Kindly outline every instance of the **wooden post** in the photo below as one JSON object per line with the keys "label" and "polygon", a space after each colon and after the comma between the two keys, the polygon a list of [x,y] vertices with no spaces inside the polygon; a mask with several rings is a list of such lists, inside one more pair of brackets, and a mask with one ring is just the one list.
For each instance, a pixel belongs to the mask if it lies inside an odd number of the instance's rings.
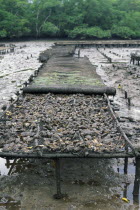
{"label": "wooden post", "polygon": [[56,160],[56,182],[57,192],[54,196],[55,199],[61,199],[65,196],[61,193],[61,177],[60,164],[60,160],[58,157]]}
{"label": "wooden post", "polygon": [[125,91],[125,99],[127,99],[127,91]]}
{"label": "wooden post", "polygon": [[135,178],[134,185],[133,196],[133,200],[134,204],[139,204],[139,192],[140,178],[140,158],[136,158],[136,163]]}
{"label": "wooden post", "polygon": [[127,156],[124,160],[124,174],[127,174],[128,172],[128,160]]}
{"label": "wooden post", "polygon": [[128,98],[128,106],[131,106],[131,100],[132,99]]}
{"label": "wooden post", "polygon": [[80,58],[80,48],[78,51],[78,58]]}

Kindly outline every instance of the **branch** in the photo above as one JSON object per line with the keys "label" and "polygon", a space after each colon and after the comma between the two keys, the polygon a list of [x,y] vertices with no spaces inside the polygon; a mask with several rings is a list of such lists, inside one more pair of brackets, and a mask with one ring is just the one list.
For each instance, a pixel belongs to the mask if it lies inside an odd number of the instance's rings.
{"label": "branch", "polygon": [[39,34],[38,24],[39,14],[39,9],[38,9],[36,17],[36,29],[37,37]]}
{"label": "branch", "polygon": [[51,15],[52,9],[49,11],[49,15],[46,17],[44,21],[39,28],[38,32],[39,30],[39,34],[43,26],[43,24],[45,24],[47,20],[48,20]]}

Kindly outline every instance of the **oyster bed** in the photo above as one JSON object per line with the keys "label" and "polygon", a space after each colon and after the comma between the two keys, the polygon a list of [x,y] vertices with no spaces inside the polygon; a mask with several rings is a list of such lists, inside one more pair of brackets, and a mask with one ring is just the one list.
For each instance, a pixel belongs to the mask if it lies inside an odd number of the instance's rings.
{"label": "oyster bed", "polygon": [[89,152],[113,152],[124,151],[124,141],[117,130],[117,129],[108,108],[106,100],[101,96],[77,94],[69,95],[56,95],[52,94],[40,95],[32,95],[28,94],[22,98],[19,98],[18,102],[14,104],[10,111],[6,111],[6,117],[8,121],[0,123],[0,131],[1,135],[0,140],[0,147],[2,152],[16,152],[31,153],[37,150],[43,150],[44,153],[57,152],[75,152],[80,153],[88,151]]}

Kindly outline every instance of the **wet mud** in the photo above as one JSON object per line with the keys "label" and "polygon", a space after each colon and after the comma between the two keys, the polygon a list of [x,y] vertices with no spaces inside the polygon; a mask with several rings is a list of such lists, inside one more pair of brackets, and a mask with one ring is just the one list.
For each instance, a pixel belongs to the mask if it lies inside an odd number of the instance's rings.
{"label": "wet mud", "polygon": [[[2,174],[0,181],[1,181],[0,191],[1,203],[1,207],[8,209],[72,209],[106,209],[139,209],[138,204],[138,196],[133,194],[135,189],[133,187],[135,182],[139,183],[139,180],[135,176],[135,167],[133,162],[129,162],[128,175],[125,174],[123,160],[119,160],[89,159],[61,159],[61,171],[62,169],[61,179],[62,189],[65,194],[64,198],[60,200],[55,200],[53,196],[56,190],[55,175],[55,165],[53,161],[45,160],[28,160],[17,159],[13,166],[13,161],[9,160],[5,161],[6,167],[1,170]],[[130,200],[127,204],[121,199],[125,197]]]}
{"label": "wet mud", "polygon": [[[50,210],[61,209],[76,209],[80,210],[93,209],[97,210],[101,209],[105,210],[122,209],[139,209],[139,197],[140,165],[138,160],[132,159],[110,159],[112,160],[104,159],[62,159],[61,164],[61,172],[62,192],[67,195],[61,200],[55,200],[52,196],[56,193],[55,172],[55,163],[51,160],[28,160],[24,159],[8,160],[0,158],[0,163],[0,209],[22,210],[39,209],[43,210],[46,209]],[[124,119],[121,113],[126,116],[134,119],[134,122],[130,122],[130,119],[125,119],[133,129],[132,124],[135,127],[139,120],[138,116],[139,110],[139,102],[136,107],[135,104],[130,107],[129,108],[123,92],[118,86],[119,84],[130,90],[129,95],[133,89],[119,81],[121,78],[119,70],[113,72],[118,74],[117,76],[118,80],[116,80],[111,70],[121,63],[122,75],[125,70],[124,66],[128,65],[130,69],[135,67],[129,64],[130,52],[135,49],[111,49],[115,53],[119,54],[119,50],[122,52],[121,57],[117,56],[112,53],[112,58],[113,62],[111,65],[108,61],[100,52],[94,48],[92,49],[87,49],[81,50],[81,56],[87,55],[94,65],[98,66],[97,71],[101,76],[106,84],[117,87],[118,94],[114,99],[115,105],[119,106],[120,110],[118,113],[120,118]],[[15,90],[14,82],[12,91],[6,90],[5,85],[5,81],[11,81],[11,78],[3,81],[2,92],[1,104],[4,104],[11,96]],[[30,50],[37,52],[40,45],[37,41],[34,45],[29,45]],[[10,68],[1,75],[9,74],[12,76],[11,71],[21,71],[17,68]],[[37,69],[40,64],[34,60],[34,65],[33,69]],[[129,200],[128,204],[122,200],[123,196]],[[110,56],[109,49],[106,48],[105,53]],[[16,83],[17,85],[19,76],[16,76]],[[29,60],[25,55],[25,59],[24,63]],[[26,81],[28,77],[27,72],[25,71]],[[23,69],[28,69],[30,65],[27,66]],[[7,91],[8,97],[4,98]],[[132,103],[138,100],[132,99]],[[132,107],[136,111],[136,115],[132,109]],[[44,50],[44,46],[40,49]],[[111,67],[114,63],[115,67]],[[133,85],[133,81],[129,82]],[[136,66],[137,70],[140,67]],[[21,63],[20,57],[18,58]],[[6,67],[6,61],[5,63],[5,69]],[[12,55],[11,58],[13,60]]]}
{"label": "wet mud", "polygon": [[34,42],[30,41],[32,42],[19,42],[11,43],[15,45],[14,50],[14,52],[10,52],[7,54],[1,56],[0,63],[0,108],[4,105],[8,103],[11,97],[14,99],[17,97],[15,93],[20,90],[24,86],[24,82],[26,82],[31,74],[33,74],[41,65],[41,64],[38,59],[39,57],[40,52],[41,52],[52,46],[53,42],[44,42],[42,41]]}
{"label": "wet mud", "polygon": [[[138,48],[100,48],[98,51],[95,47],[90,49],[85,49],[81,52],[81,56],[88,56],[93,65],[97,65],[97,72],[102,78],[105,84],[115,87],[117,91],[116,95],[113,99],[114,101],[112,105],[117,109],[116,114],[119,116],[121,125],[127,135],[131,140],[134,145],[139,147],[140,131],[139,127],[140,117],[140,78],[139,80],[140,74],[140,66],[136,65],[130,64],[131,57],[131,53],[140,49]],[[112,62],[108,62],[108,59],[102,54],[104,54],[111,58]],[[127,97],[125,97],[125,92],[127,93]],[[130,100],[130,105],[129,103]]]}

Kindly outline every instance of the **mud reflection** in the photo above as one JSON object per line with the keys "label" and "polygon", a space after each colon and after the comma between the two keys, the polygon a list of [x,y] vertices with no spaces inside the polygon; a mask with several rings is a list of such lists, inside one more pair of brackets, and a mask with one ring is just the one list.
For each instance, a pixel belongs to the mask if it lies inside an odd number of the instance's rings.
{"label": "mud reflection", "polygon": [[122,167],[118,167],[117,169],[118,173],[123,174],[124,172],[124,175],[135,175],[134,182],[135,183],[130,183],[128,182],[124,183],[123,197],[129,199],[131,204],[134,204],[136,206],[135,209],[136,210],[140,209],[139,208],[140,202],[140,191],[139,193],[140,185],[140,158],[136,158],[134,163],[133,164],[129,164],[129,160],[130,159],[126,158],[124,160],[124,168],[122,171]]}
{"label": "mud reflection", "polygon": [[0,197],[0,209],[5,210],[5,209],[8,210],[20,210],[21,209],[21,205],[20,201],[16,201],[13,199],[9,197]]}
{"label": "mud reflection", "polygon": [[[69,190],[73,189],[72,190],[78,193],[79,187],[83,188],[83,193],[86,194],[86,188],[90,188],[89,186],[93,185],[93,189],[101,189],[104,187],[103,184],[104,181],[107,181],[105,176],[109,176],[109,181],[114,182],[112,178],[117,176],[112,174],[108,167],[112,162],[107,162],[108,166],[106,165],[107,170],[105,168],[104,174],[101,178],[99,182],[97,177],[100,175],[97,172],[96,170],[101,170],[98,168],[103,167],[107,160],[99,160],[101,161],[96,160],[91,163],[91,166],[96,163],[96,167],[91,168],[94,175],[97,173],[97,176],[92,176],[88,179],[85,174],[81,175],[80,174],[88,171],[88,167],[87,162],[90,166],[89,162],[83,160],[79,160],[75,171],[75,163],[70,160],[62,160],[61,168],[62,174],[62,189],[66,188],[66,193],[70,194]],[[139,196],[140,173],[140,159],[133,160],[127,158],[123,159],[118,159],[118,166],[116,160],[110,160],[115,161],[114,170],[122,176],[127,177],[131,177],[131,182],[130,179],[124,179],[123,186],[121,190],[114,194],[114,197],[110,197],[111,200],[106,202],[118,202],[120,206],[126,205],[120,202],[122,197],[129,199],[131,203],[125,204],[131,208],[137,210],[139,209],[140,195]],[[54,163],[52,164],[50,160],[23,159],[17,159],[11,160],[7,159],[3,159],[4,164],[5,162],[5,167],[0,167],[1,174],[9,175],[14,178],[15,175],[23,177],[31,170],[34,173],[31,173],[31,177],[33,177],[35,173],[41,169],[38,166],[42,167],[44,165],[47,173],[43,175],[41,179],[45,178],[47,182],[47,180],[54,180],[48,182],[53,183],[53,190],[47,199],[52,196],[52,192],[55,192],[55,178],[53,175],[52,170],[54,170]],[[4,194],[3,197],[0,197],[0,209],[6,209],[15,210],[21,209],[21,205],[20,201],[14,200],[10,193],[9,197]],[[36,188],[43,189],[38,185],[32,189],[32,193],[37,193]],[[91,197],[91,206],[89,207],[94,207],[94,202]],[[100,202],[95,200],[97,204],[96,207],[101,206]],[[48,183],[44,189],[51,188],[49,184]],[[61,204],[61,208],[64,204],[64,201],[62,199]],[[28,176],[27,175],[27,183],[30,182],[30,177],[28,181]],[[26,189],[24,181],[21,181]],[[73,204],[73,200],[70,201],[70,203]],[[8,182],[5,186],[9,186]],[[19,196],[21,192],[22,192],[20,188]],[[108,182],[106,187],[109,187]],[[43,198],[41,202],[45,201]],[[72,168],[74,168],[74,173],[72,169]],[[21,200],[18,197],[17,200]],[[56,202],[53,199],[52,202]],[[115,196],[115,201],[113,200]],[[50,173],[50,176],[47,175]],[[84,203],[84,200],[81,201]],[[22,180],[21,178],[18,180]],[[0,162],[1,163],[2,158]],[[13,189],[13,183],[12,186]],[[46,192],[46,190],[43,191]],[[80,169],[81,166],[81,171]],[[101,201],[102,202],[105,200]]]}
{"label": "mud reflection", "polygon": [[140,179],[140,158],[136,158],[136,162],[135,175],[134,187],[133,194],[133,200],[134,204],[139,204],[140,199],[139,195],[139,191]]}
{"label": "mud reflection", "polygon": [[23,173],[24,172],[30,168],[34,169],[32,168],[36,167],[30,162],[33,162],[27,159],[22,159],[23,158],[19,159],[13,159],[15,160],[11,162],[11,160],[7,159],[6,160],[5,166],[10,170],[8,171],[7,175],[11,175]]}

